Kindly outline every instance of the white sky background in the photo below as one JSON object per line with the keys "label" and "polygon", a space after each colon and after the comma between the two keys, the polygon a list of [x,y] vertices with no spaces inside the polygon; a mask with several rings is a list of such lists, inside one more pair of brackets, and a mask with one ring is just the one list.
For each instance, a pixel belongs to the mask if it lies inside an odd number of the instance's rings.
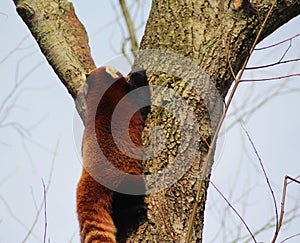
{"label": "white sky background", "polygon": [[[22,242],[35,219],[37,211],[43,200],[43,180],[47,186],[52,165],[53,169],[49,190],[47,194],[47,237],[52,242],[79,242],[77,221],[75,207],[75,190],[81,173],[80,154],[74,143],[73,130],[74,102],[47,63],[25,25],[16,13],[12,1],[0,0],[0,34],[1,38],[0,53],[0,109],[4,101],[16,84],[22,82],[0,112],[0,149],[1,159],[0,182],[0,242]],[[296,176],[300,175],[299,129],[300,119],[299,105],[300,101],[300,77],[273,81],[241,84],[235,97],[231,112],[235,112],[225,121],[225,138],[221,140],[212,176],[212,180],[241,214],[253,232],[260,229],[274,214],[272,199],[253,150],[239,124],[228,130],[230,124],[246,111],[250,110],[261,101],[270,98],[268,102],[247,117],[245,125],[259,152],[275,192],[278,208],[280,204],[283,180],[285,175]],[[122,32],[116,21],[116,13],[109,1],[78,1],[73,1],[78,15],[89,33],[93,57],[98,67],[119,56]],[[238,236],[248,235],[243,226],[239,227],[240,221],[216,191],[210,186],[206,214],[204,242],[230,242]],[[280,46],[266,51],[256,51],[251,60],[249,66],[257,66],[278,61],[288,46],[288,42]],[[247,78],[260,78],[300,72],[300,62],[278,66],[274,68],[247,72]],[[265,46],[299,34],[300,17],[290,22],[264,41],[260,46]],[[300,185],[289,184],[286,211],[292,210],[295,206],[300,207]],[[44,210],[42,210],[35,227],[27,242],[42,242],[44,233]],[[300,216],[282,229],[281,240],[287,237],[300,232]],[[296,38],[293,43],[285,59],[300,58],[300,38]],[[137,27],[148,17],[149,4],[144,4],[135,20]],[[257,241],[270,242],[273,230],[261,234],[257,237]],[[24,133],[23,137],[9,124],[13,124]],[[287,241],[288,242],[300,242],[300,236]],[[144,32],[142,27],[138,32],[139,40]],[[57,145],[57,153],[53,165],[54,152]],[[17,45],[27,36],[24,41],[16,50]],[[117,1],[113,1],[119,13]],[[300,209],[295,214],[300,215]]]}

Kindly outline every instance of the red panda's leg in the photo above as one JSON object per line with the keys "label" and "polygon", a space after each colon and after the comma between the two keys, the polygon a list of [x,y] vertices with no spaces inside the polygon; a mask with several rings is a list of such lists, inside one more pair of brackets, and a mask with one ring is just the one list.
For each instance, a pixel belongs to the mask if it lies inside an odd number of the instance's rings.
{"label": "red panda's leg", "polygon": [[111,203],[113,194],[112,191],[106,188],[97,182],[84,170],[83,171],[81,178],[78,184],[77,193],[77,210],[80,227],[81,242],[84,243],[100,242],[111,243],[117,242],[115,236],[117,231],[111,216],[112,211],[112,207]]}
{"label": "red panda's leg", "polygon": [[134,232],[138,227],[146,218],[147,209],[147,205],[144,200],[144,195],[131,195],[119,193],[115,192],[113,196],[113,212],[112,217],[116,227],[118,229],[117,236],[117,242],[124,242],[130,232]]}

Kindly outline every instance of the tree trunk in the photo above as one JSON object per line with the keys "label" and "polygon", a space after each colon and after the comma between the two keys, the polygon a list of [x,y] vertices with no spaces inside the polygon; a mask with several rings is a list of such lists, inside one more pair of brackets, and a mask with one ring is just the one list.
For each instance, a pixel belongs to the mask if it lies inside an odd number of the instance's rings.
{"label": "tree trunk", "polygon": [[[199,181],[203,180],[200,200],[194,224],[191,242],[201,242],[206,195],[212,162],[210,162],[204,178],[199,178],[214,129],[222,111],[220,102],[226,95],[234,79],[233,75],[239,71],[273,2],[269,0],[238,1],[194,0],[153,0],[150,14],[145,33],[140,46],[141,51],[135,61],[135,66],[146,68],[150,84],[160,86],[152,89],[152,101],[156,106],[152,110],[147,120],[144,137],[145,145],[150,147],[146,155],[156,154],[156,157],[148,159],[144,164],[144,170],[147,175],[156,175],[147,179],[149,192],[157,192],[147,195],[148,209],[148,220],[139,227],[138,231],[133,233],[128,242],[184,242],[189,220]],[[76,17],[72,5],[65,0],[60,1],[50,0],[15,0],[18,12],[28,26],[50,64],[74,98],[78,95],[79,88],[85,81],[84,75],[95,66],[91,58],[84,28]],[[300,13],[300,0],[278,0],[276,5],[262,33],[262,39]],[[164,174],[154,173],[161,169],[168,168],[167,164],[174,165]],[[84,115],[84,102],[79,105],[79,113]],[[162,143],[162,153],[157,150]],[[154,126],[164,130],[156,129],[150,132]],[[170,88],[177,93],[170,93]],[[167,112],[167,108],[175,113]]]}
{"label": "tree trunk", "polygon": [[[184,242],[199,180],[203,180],[197,213],[194,221],[191,242],[202,242],[202,232],[207,188],[208,188],[212,162],[210,161],[204,178],[200,178],[208,149],[208,144],[221,113],[220,102],[226,95],[237,73],[242,66],[256,37],[262,23],[274,1],[239,1],[243,4],[237,8],[233,1],[165,0],[153,0],[150,14],[140,47],[141,51],[137,57],[135,65],[145,67],[151,85],[158,85],[171,88],[187,100],[188,104],[193,110],[199,126],[198,137],[200,138],[198,151],[192,150],[194,154],[188,153],[181,160],[184,167],[188,161],[192,160],[193,164],[184,176],[172,186],[164,190],[148,196],[147,201],[149,205],[148,220],[140,228],[137,235],[132,236],[131,241],[136,242]],[[179,140],[182,132],[172,117],[158,109],[153,109],[147,120],[147,125],[144,130],[145,144],[149,146],[147,138],[148,132],[157,126],[163,129],[167,138],[163,152],[153,159],[148,160],[144,163],[145,173],[153,173],[173,162],[176,156],[180,156],[181,142],[173,143]],[[300,13],[300,1],[278,1],[264,28],[260,40],[271,33],[277,28]],[[191,65],[197,65],[200,71],[204,71],[210,77],[209,88],[202,83],[205,78],[202,73],[192,85],[196,90],[201,86],[200,97],[196,95],[186,84],[191,84],[191,80],[195,80],[191,71]],[[164,104],[170,101],[169,98],[158,92],[152,91],[152,102],[156,104]],[[173,100],[172,110],[177,111],[181,109],[181,103]],[[161,138],[159,134],[150,142],[160,144]],[[187,151],[194,142],[192,138],[186,146]],[[184,57],[189,58],[193,64],[182,61]],[[209,103],[205,102],[206,95],[210,96]],[[220,95],[213,89],[212,84],[216,87]],[[178,71],[172,73],[172,67]],[[168,55],[164,51],[174,53]],[[149,189],[153,186],[150,181]],[[162,183],[162,179],[157,183]],[[188,119],[184,122],[189,123]],[[152,54],[156,52],[161,54]]]}

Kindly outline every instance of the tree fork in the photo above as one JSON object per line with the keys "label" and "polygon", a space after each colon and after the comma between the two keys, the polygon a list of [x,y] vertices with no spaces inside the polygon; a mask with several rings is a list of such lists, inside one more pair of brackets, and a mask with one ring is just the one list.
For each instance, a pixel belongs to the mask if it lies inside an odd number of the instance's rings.
{"label": "tree fork", "polygon": [[[201,69],[207,73],[218,89],[222,97],[225,97],[234,79],[232,74],[236,74],[240,69],[255,39],[261,24],[274,1],[266,0],[241,1],[241,5],[236,9],[233,0],[218,1],[212,0],[153,0],[150,14],[140,48],[141,50],[150,49],[167,50],[191,58]],[[73,98],[77,96],[80,88],[85,80],[85,74],[95,67],[94,63],[91,57],[86,33],[83,26],[77,18],[71,3],[65,0],[58,1],[54,0],[14,0],[17,10],[35,38],[48,61]],[[148,197],[149,209],[149,220],[139,227],[138,232],[134,232],[129,241],[134,239],[135,242],[182,242],[186,233],[191,207],[195,197],[199,172],[208,152],[206,140],[212,136],[209,126],[207,112],[199,107],[194,107],[203,134],[199,134],[202,139],[199,150],[199,156],[188,173],[172,187]],[[294,17],[300,14],[300,0],[278,0],[270,17],[261,35],[260,41]],[[204,209],[209,179],[209,174],[203,184],[201,200],[197,212],[197,222],[194,226],[191,242],[202,242],[202,237]],[[176,81],[173,77],[163,78],[161,73],[149,72],[148,77],[152,84],[162,84],[172,86]],[[163,161],[149,161],[146,170],[151,170],[151,166],[159,167],[169,162],[168,158],[178,147],[173,147],[166,143],[168,150],[164,150]],[[150,130],[155,123],[156,116],[150,113],[145,130]],[[84,99],[76,106],[80,114],[84,118],[85,106]],[[140,63],[137,58],[136,64],[147,68],[148,63]],[[173,124],[168,119],[163,126],[167,128]]]}

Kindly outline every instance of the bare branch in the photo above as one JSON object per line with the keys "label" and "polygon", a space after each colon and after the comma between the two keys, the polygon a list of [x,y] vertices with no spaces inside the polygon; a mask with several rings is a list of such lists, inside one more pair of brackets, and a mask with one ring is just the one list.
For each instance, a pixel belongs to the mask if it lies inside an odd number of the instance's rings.
{"label": "bare branch", "polygon": [[244,225],[247,230],[251,236],[253,240],[255,243],[257,242],[252,232],[243,218],[233,206],[227,199],[220,190],[216,187],[212,181],[210,181],[210,183],[216,190],[226,202],[228,205],[235,213],[239,218]]}
{"label": "bare branch", "polygon": [[272,238],[272,243],[276,243],[275,242],[277,238],[283,222],[284,212],[285,209],[284,208],[285,204],[286,196],[288,181],[289,180],[294,182],[300,184],[300,181],[297,180],[291,177],[287,176],[285,176],[283,190],[281,205],[281,210],[279,220],[279,222],[276,228],[273,239]]}
{"label": "bare branch", "polygon": [[296,34],[296,35],[284,40],[274,44],[259,48],[260,47],[257,47],[253,50],[258,51],[263,50],[275,47],[284,43],[288,41],[291,41],[296,38],[300,36],[300,34]]}
{"label": "bare branch", "polygon": [[[117,16],[116,21],[118,24],[122,34],[121,52],[125,58],[129,65],[132,65],[132,60],[131,62],[130,58],[126,52],[126,45],[130,39],[126,37],[125,30],[123,27],[122,22],[121,24],[120,17],[119,18],[117,8],[113,3],[112,5],[113,9],[116,15]],[[114,48],[114,47],[111,42],[110,45],[113,50]],[[114,34],[115,30],[111,33]],[[119,53],[116,50],[114,51],[117,53]]]}
{"label": "bare branch", "polygon": [[16,173],[17,169],[14,169],[14,170],[10,172],[2,178],[1,177],[0,183],[0,187],[2,185],[8,180]]}
{"label": "bare branch", "polygon": [[43,242],[46,243],[47,227],[47,215],[46,200],[46,187],[44,182],[42,178],[43,189],[44,201],[44,233]]}
{"label": "bare branch", "polygon": [[246,135],[258,159],[262,170],[268,186],[271,194],[272,196],[273,203],[274,207],[276,222],[276,228],[278,228],[278,221],[279,223],[278,214],[278,210],[276,201],[273,189],[272,188],[272,187],[265,169],[261,158],[252,139],[249,134],[245,127],[241,124],[242,126],[242,128]]}
{"label": "bare branch", "polygon": [[128,9],[125,0],[119,0],[119,3],[122,10],[123,15],[125,20],[129,35],[129,37],[131,44],[131,50],[133,53],[137,51],[138,49],[138,45],[136,37],[134,25]]}
{"label": "bare branch", "polygon": [[[274,222],[275,217],[271,217],[273,218],[269,219],[267,223],[262,226],[262,227],[252,233],[257,237],[260,234],[265,232],[270,229],[274,229],[275,225],[275,224],[271,222]],[[295,216],[294,211],[295,213],[298,207],[297,206],[290,211],[285,214],[286,216],[292,214],[289,218],[285,220],[285,223],[291,222],[296,218],[300,216],[299,214],[296,214]],[[232,241],[232,243],[240,241],[241,242],[245,243],[252,242],[252,239],[248,234],[241,237],[237,238]]]}
{"label": "bare branch", "polygon": [[296,59],[292,59],[283,61],[278,61],[274,63],[263,65],[251,67],[247,67],[246,70],[252,70],[257,69],[255,70],[260,69],[271,67],[278,65],[283,64],[294,62],[300,61],[300,58],[294,58]]}
{"label": "bare branch", "polygon": [[286,238],[282,241],[280,242],[282,243],[287,241],[295,237],[299,237],[300,235],[300,233],[296,233],[298,234],[295,234]]}
{"label": "bare branch", "polygon": [[[51,168],[50,170],[49,177],[48,179],[46,188],[44,190],[44,198],[41,204],[40,205],[35,217],[35,218],[31,226],[26,235],[22,241],[22,243],[24,243],[28,240],[29,236],[33,233],[33,230],[39,218],[39,217],[44,205],[45,205],[45,192],[48,192],[50,186],[53,173],[55,159],[56,159],[59,143],[59,141],[57,141],[54,152],[52,160]],[[45,243],[45,241],[43,242]]]}
{"label": "bare branch", "polygon": [[[14,96],[18,89],[21,85],[33,72],[33,71],[37,70],[38,67],[41,66],[42,63],[44,63],[44,61],[42,61],[32,67],[20,80],[21,81],[16,81],[14,86],[13,88],[6,97],[2,103],[0,107],[0,113],[2,113],[5,106],[12,97]],[[0,117],[0,124],[4,122],[4,121],[7,117],[7,111],[8,113],[10,109],[8,110],[7,110],[5,114],[2,114],[2,120]]]}
{"label": "bare branch", "polygon": [[[11,209],[9,204],[5,199],[5,198],[0,195],[0,201],[2,201],[2,202],[5,206],[7,210],[7,211],[14,220],[25,229],[28,230],[30,229],[14,214],[12,209]],[[33,233],[32,235],[37,239],[39,240],[38,236],[37,235]]]}
{"label": "bare branch", "polygon": [[[227,117],[228,118],[235,116],[237,117],[231,122],[232,123],[226,124],[226,131],[228,131],[236,125],[237,123],[244,122],[244,124],[247,124],[247,121],[250,119],[254,112],[263,106],[268,102],[269,102],[280,95],[282,95],[294,93],[300,93],[300,87],[299,89],[295,88],[287,88],[288,80],[286,80],[276,85],[275,85],[270,89],[266,92],[267,96],[262,98],[261,94],[259,94],[255,97],[251,97],[253,93],[254,84],[253,82],[248,92],[248,96],[244,97],[244,101],[241,105],[239,102],[239,106],[238,108],[233,105],[236,111],[228,114]],[[251,102],[252,107],[246,108],[248,107]],[[239,114],[239,110],[241,111]],[[222,133],[221,131],[221,135],[223,135]]]}
{"label": "bare branch", "polygon": [[280,59],[279,62],[281,62],[284,58],[288,52],[291,48],[292,47],[292,43],[290,40],[288,47],[287,48]]}
{"label": "bare branch", "polygon": [[265,81],[278,80],[288,78],[300,76],[300,73],[294,73],[296,74],[291,74],[280,76],[267,78],[255,79],[243,79],[239,81],[241,82],[260,82]]}
{"label": "bare branch", "polygon": [[1,61],[0,59],[0,64],[4,62],[15,52],[19,50],[22,50],[26,48],[21,48],[20,46],[28,39],[29,35],[28,33],[26,36],[22,38],[22,39],[13,50],[9,51],[9,52]]}

